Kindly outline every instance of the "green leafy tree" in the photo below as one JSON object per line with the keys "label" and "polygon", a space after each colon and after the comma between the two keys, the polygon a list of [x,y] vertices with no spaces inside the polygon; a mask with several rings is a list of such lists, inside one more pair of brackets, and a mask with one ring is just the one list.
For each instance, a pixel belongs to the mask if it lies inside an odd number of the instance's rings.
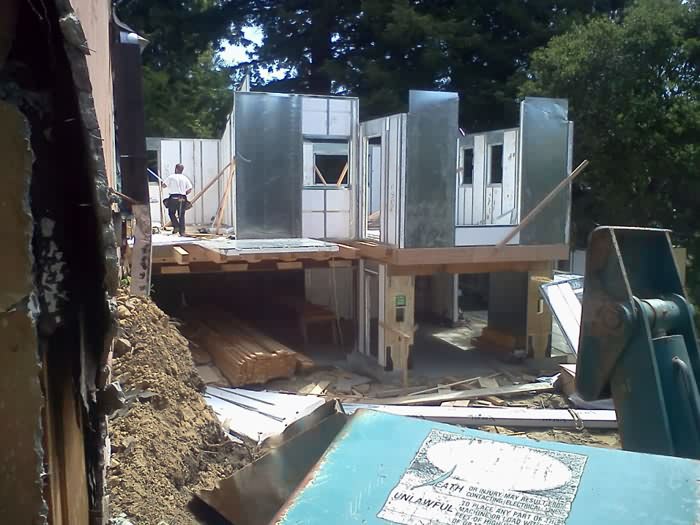
{"label": "green leafy tree", "polygon": [[688,248],[693,265],[689,268],[688,283],[694,291],[696,300],[700,299],[700,272],[697,267],[700,254],[700,59],[700,10],[696,1],[664,0],[641,0],[617,18],[596,17],[584,24],[577,24],[566,34],[553,38],[546,47],[535,52],[520,91],[522,95],[543,95],[569,98],[571,118],[575,121],[575,156],[577,161],[587,158],[592,162],[574,188],[574,211],[575,239],[578,245],[584,245],[589,232],[597,223],[671,228],[676,241]]}
{"label": "green leafy tree", "polygon": [[[149,111],[149,130],[181,129],[185,123],[160,100],[164,92],[180,90],[176,86],[202,64],[200,54],[217,49],[223,39],[236,44],[252,44],[243,38],[242,27],[253,25],[262,29],[263,41],[253,49],[253,60],[231,69],[235,79],[250,71],[256,89],[289,92],[350,94],[361,97],[363,118],[405,110],[408,89],[436,89],[458,91],[461,96],[461,123],[470,130],[510,126],[517,120],[517,82],[510,81],[517,71],[528,64],[530,52],[570,27],[572,23],[594,13],[614,14],[625,4],[623,0],[452,0],[118,0],[117,13],[152,42],[143,54],[148,81],[146,88],[147,104],[155,107]],[[284,72],[281,79],[266,82],[259,73],[265,69]],[[213,76],[220,76],[224,68],[212,62],[210,69]],[[184,98],[176,106],[193,110]],[[182,134],[188,133],[190,128],[182,128]]]}
{"label": "green leafy tree", "polygon": [[210,48],[196,56],[190,67],[186,69],[180,65],[176,70],[167,67],[157,68],[149,64],[143,66],[146,130],[147,136],[176,137],[218,138],[223,130],[226,116],[232,107],[231,79],[229,70]]}
{"label": "green leafy tree", "polygon": [[408,89],[434,89],[458,91],[461,95],[461,122],[471,130],[513,125],[517,118],[517,85],[509,81],[517,71],[528,63],[530,53],[570,27],[573,22],[594,13],[614,13],[624,5],[624,0],[533,0],[526,2],[519,0],[363,0],[265,1],[249,1],[247,22],[261,27],[265,39],[255,50],[256,58],[247,67],[284,68],[286,73],[283,79],[268,83],[264,89],[307,92],[352,94],[362,98],[363,118],[405,110]]}
{"label": "green leafy tree", "polygon": [[150,42],[142,54],[143,63],[146,131],[149,136],[200,137],[218,137],[222,130],[227,112],[231,109],[231,83],[236,74],[216,56],[222,34],[233,42],[245,42],[241,32],[230,21],[241,16],[235,2],[223,4],[214,0],[120,0],[115,5],[116,14]]}

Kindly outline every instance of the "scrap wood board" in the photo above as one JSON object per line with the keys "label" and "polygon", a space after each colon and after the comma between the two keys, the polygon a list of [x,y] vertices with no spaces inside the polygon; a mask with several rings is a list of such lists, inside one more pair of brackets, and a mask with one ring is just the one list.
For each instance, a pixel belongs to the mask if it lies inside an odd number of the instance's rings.
{"label": "scrap wood board", "polygon": [[542,393],[554,391],[554,387],[548,383],[530,383],[521,385],[511,385],[494,388],[482,388],[473,390],[455,391],[443,394],[438,393],[421,395],[411,395],[395,398],[387,398],[382,401],[383,404],[390,405],[438,405],[443,402],[470,399],[483,399],[490,396],[503,396],[520,395],[532,393]]}
{"label": "scrap wood board", "polygon": [[212,357],[217,367],[228,381],[235,386],[265,383],[272,379],[292,377],[298,368],[306,369],[310,366],[310,360],[250,326],[233,318],[222,318],[214,319],[209,318],[192,321],[194,332],[192,336]]}

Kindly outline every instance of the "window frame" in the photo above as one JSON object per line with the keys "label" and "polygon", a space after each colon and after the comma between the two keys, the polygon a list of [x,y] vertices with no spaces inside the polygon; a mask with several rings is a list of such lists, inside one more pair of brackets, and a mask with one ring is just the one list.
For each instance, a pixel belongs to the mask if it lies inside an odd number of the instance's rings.
{"label": "window frame", "polygon": [[[492,186],[501,185],[503,184],[504,166],[504,154],[505,156],[504,141],[499,143],[493,143],[488,145],[488,168],[487,185]],[[500,147],[501,154],[500,157],[500,179],[497,183],[493,181],[493,162],[494,154],[493,156],[494,149]]]}
{"label": "window frame", "polygon": [[[474,147],[472,146],[461,147],[461,159],[462,169],[460,175],[460,186],[473,186],[474,182]],[[465,154],[467,150],[471,150],[471,175],[470,179],[472,181],[468,183],[464,182],[466,173]]]}

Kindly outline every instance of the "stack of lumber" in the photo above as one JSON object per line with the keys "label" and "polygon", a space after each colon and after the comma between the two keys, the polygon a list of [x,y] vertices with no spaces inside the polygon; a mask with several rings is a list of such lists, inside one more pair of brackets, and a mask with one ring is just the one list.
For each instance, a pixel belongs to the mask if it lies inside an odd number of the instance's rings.
{"label": "stack of lumber", "polygon": [[305,370],[313,367],[313,362],[308,358],[299,354],[250,326],[236,319],[228,318],[224,319],[201,319],[192,322],[194,330],[192,336],[211,356],[217,367],[228,381],[234,386],[265,383],[271,379],[292,377],[297,369]]}

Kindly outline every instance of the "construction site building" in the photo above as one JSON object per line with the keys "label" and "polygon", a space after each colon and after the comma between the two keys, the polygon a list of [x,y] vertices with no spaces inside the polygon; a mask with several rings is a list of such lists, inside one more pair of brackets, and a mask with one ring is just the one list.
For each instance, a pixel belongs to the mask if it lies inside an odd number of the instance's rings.
{"label": "construction site building", "polygon": [[[488,284],[488,326],[480,337],[483,345],[525,350],[531,355],[545,357],[550,345],[551,319],[536,291],[541,279],[550,278],[557,261],[569,258],[570,191],[561,191],[533,216],[528,216],[571,171],[572,128],[565,100],[530,98],[522,100],[518,128],[465,134],[458,127],[458,97],[457,93],[410,91],[408,112],[360,122],[357,98],[238,91],[221,139],[148,138],[147,143],[155,173],[171,174],[176,164],[183,164],[194,185],[193,207],[188,216],[199,230],[221,234],[186,238],[155,235],[153,241],[153,273],[174,279],[181,274],[294,270],[304,272],[305,301],[332,310],[337,317],[352,321],[355,333],[352,358],[389,371],[406,371],[416,328],[416,307],[450,323],[459,322],[460,274],[498,274]],[[159,183],[151,181],[151,214],[155,222],[166,223]],[[416,279],[427,283],[428,294],[417,293]]]}

